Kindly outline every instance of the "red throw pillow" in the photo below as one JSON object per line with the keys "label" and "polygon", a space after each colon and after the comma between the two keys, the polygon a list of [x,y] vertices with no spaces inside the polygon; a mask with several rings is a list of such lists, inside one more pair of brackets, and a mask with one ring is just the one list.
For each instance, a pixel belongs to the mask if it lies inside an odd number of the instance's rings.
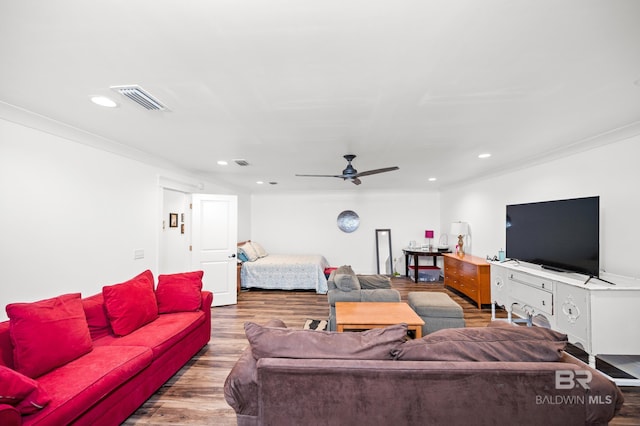
{"label": "red throw pillow", "polygon": [[6,404],[14,406],[23,415],[33,413],[47,405],[50,401],[50,397],[46,393],[39,385],[38,382],[15,371],[7,367],[0,365],[0,404]]}
{"label": "red throw pillow", "polygon": [[92,339],[94,340],[111,334],[111,328],[105,307],[103,293],[99,293],[92,296],[82,299],[82,302],[86,318]]}
{"label": "red throw pillow", "polygon": [[116,335],[123,336],[154,320],[158,317],[158,308],[154,291],[154,284],[152,272],[148,270],[123,283],[103,287],[103,294],[105,306],[111,325],[113,331]]}
{"label": "red throw pillow", "polygon": [[14,348],[13,353],[15,369],[22,374],[34,378],[69,362],[91,351],[92,343],[79,292],[32,303],[16,303],[7,305],[6,310],[10,320],[10,335]]}
{"label": "red throw pillow", "polygon": [[203,271],[189,272],[158,276],[158,283],[156,291],[156,296],[159,313],[185,312],[198,310],[201,306],[201,297]]}

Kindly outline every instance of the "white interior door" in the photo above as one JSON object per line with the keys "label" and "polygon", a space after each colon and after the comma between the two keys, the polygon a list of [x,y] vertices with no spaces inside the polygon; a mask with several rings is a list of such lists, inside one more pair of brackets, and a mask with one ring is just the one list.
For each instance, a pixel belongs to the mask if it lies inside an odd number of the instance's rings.
{"label": "white interior door", "polygon": [[214,306],[237,304],[237,196],[230,195],[192,194],[192,269],[204,271],[203,282],[203,288],[213,292],[214,296],[213,302]]}

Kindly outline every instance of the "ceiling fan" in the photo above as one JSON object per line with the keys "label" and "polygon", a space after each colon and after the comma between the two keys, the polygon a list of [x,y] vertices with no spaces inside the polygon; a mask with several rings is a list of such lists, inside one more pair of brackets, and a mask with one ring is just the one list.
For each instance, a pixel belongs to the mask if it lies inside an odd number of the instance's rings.
{"label": "ceiling fan", "polygon": [[347,166],[340,175],[318,175],[300,174],[296,174],[296,176],[305,177],[331,177],[340,178],[344,180],[349,180],[356,185],[360,185],[361,183],[360,177],[382,173],[396,170],[400,169],[397,166],[359,172],[352,166],[351,162],[357,155],[348,154],[343,156],[348,162]]}

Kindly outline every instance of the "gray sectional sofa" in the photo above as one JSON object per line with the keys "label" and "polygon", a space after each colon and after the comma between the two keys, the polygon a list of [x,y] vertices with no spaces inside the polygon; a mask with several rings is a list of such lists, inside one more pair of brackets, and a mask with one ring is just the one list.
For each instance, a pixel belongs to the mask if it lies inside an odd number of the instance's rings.
{"label": "gray sectional sofa", "polygon": [[349,265],[344,265],[331,272],[327,280],[328,288],[327,296],[330,308],[328,331],[336,331],[336,323],[335,302],[400,302],[401,298],[400,293],[391,287],[391,281],[388,276],[380,275],[356,275]]}
{"label": "gray sectional sofa", "polygon": [[362,332],[342,333],[289,329],[280,321],[274,320],[265,326],[252,323],[245,324],[245,331],[250,344],[230,372],[224,385],[225,398],[237,414],[238,425],[369,425],[494,425],[499,424],[564,425],[606,425],[622,407],[623,397],[617,386],[603,375],[565,353],[566,336],[551,330],[535,327],[520,327],[503,323],[490,327],[439,330],[421,339],[406,341],[406,324]]}

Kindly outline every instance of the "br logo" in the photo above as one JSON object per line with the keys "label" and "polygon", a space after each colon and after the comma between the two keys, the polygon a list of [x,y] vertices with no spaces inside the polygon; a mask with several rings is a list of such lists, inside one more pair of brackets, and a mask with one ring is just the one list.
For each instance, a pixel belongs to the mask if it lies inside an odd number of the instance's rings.
{"label": "br logo", "polygon": [[581,387],[584,389],[589,389],[589,384],[592,379],[592,373],[588,370],[556,370],[555,375],[555,389],[572,389],[576,387]]}

